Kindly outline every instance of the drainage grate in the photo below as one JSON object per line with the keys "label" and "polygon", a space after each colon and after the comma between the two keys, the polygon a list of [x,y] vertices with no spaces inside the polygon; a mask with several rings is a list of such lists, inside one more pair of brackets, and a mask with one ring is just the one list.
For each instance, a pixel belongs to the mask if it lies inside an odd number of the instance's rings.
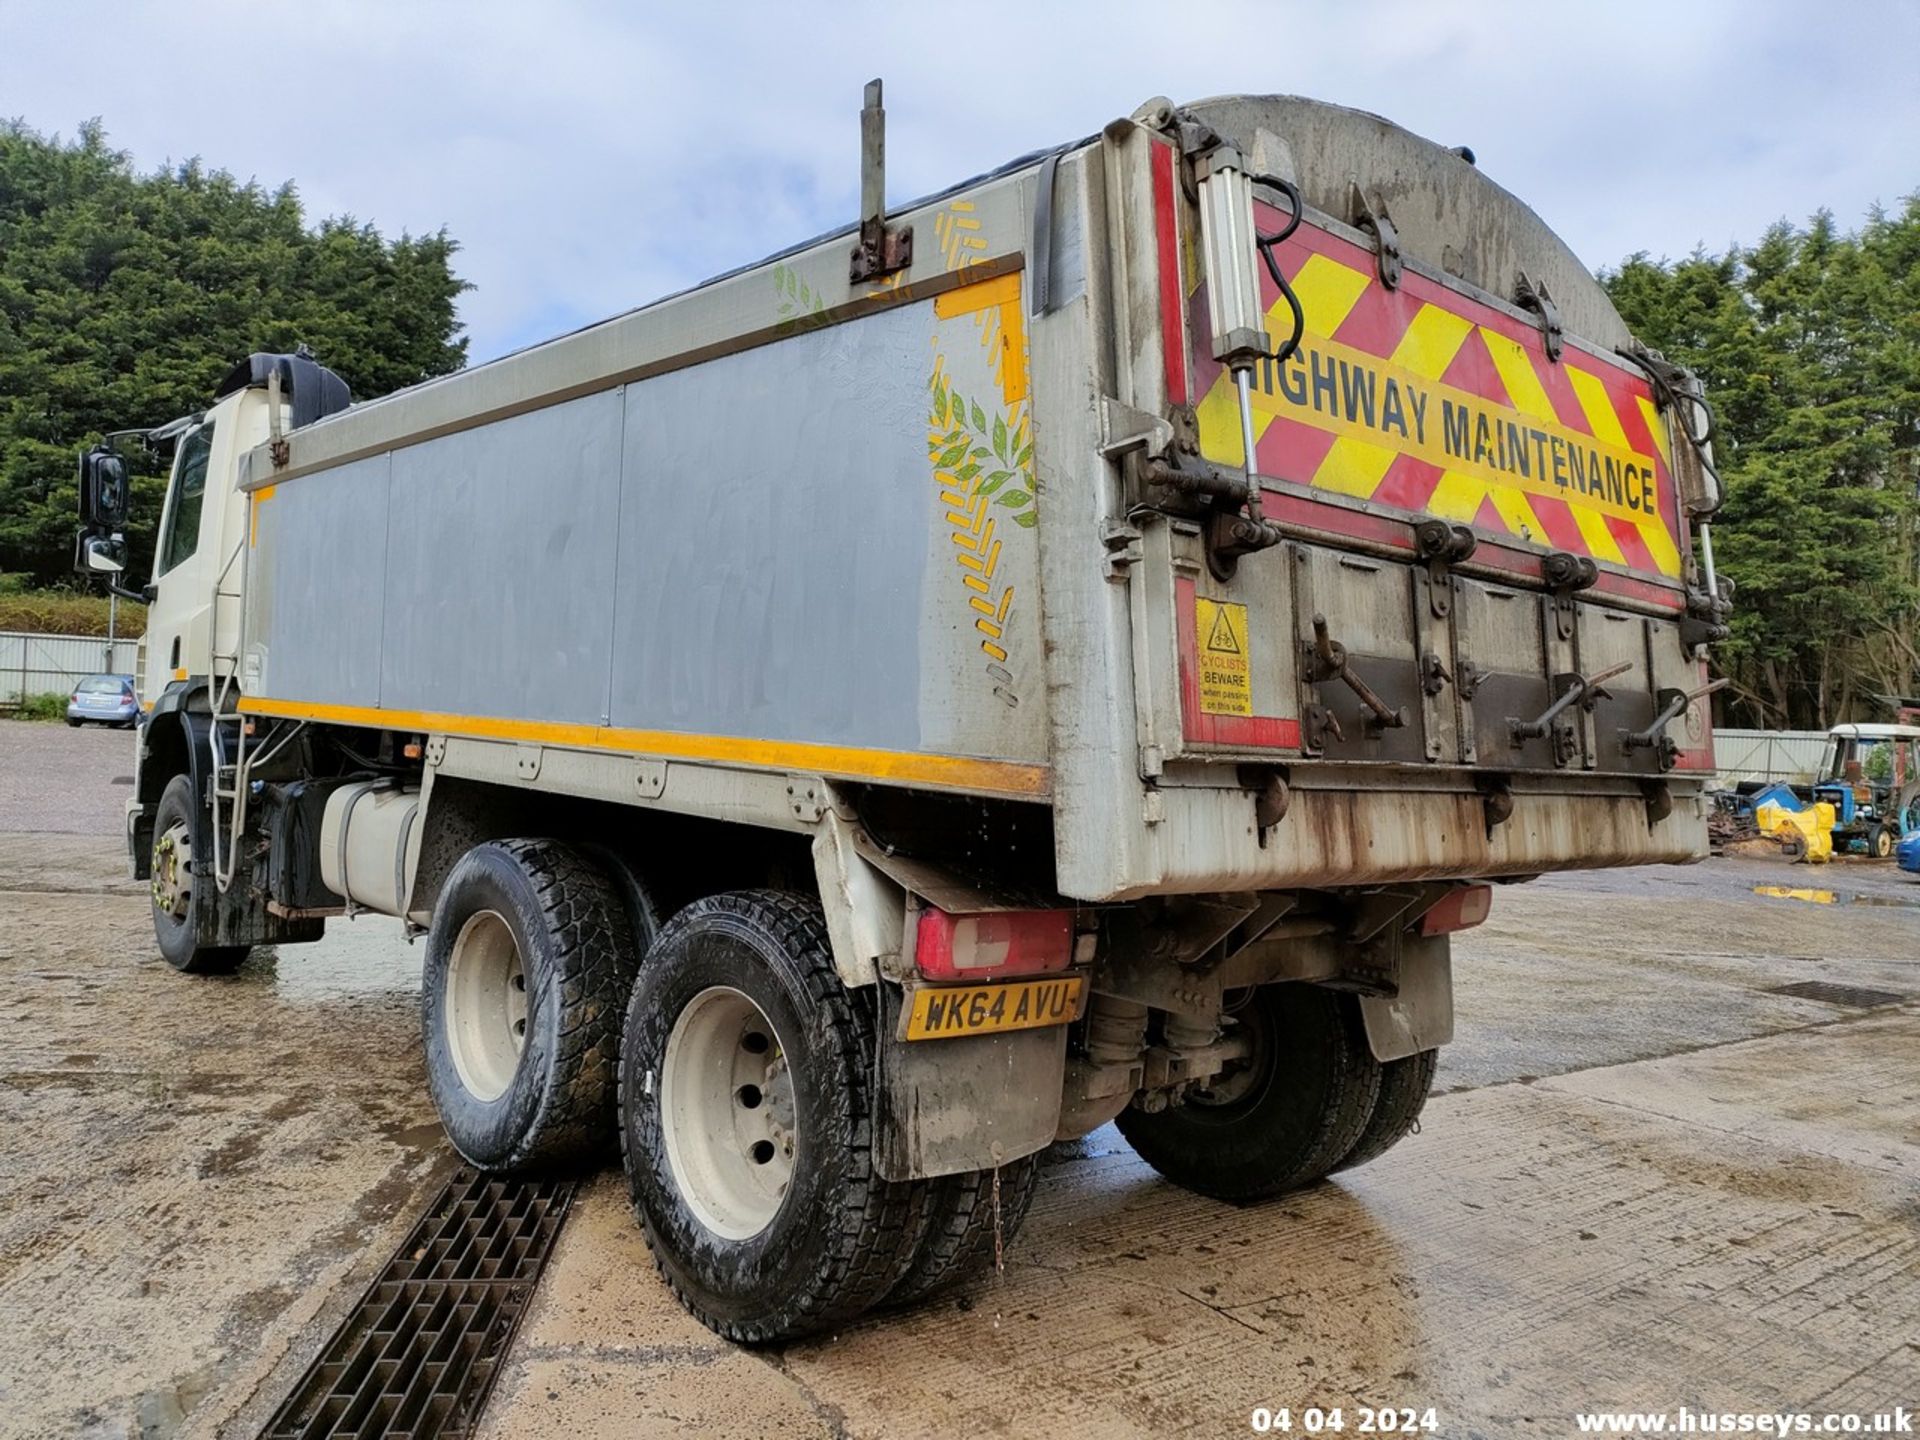
{"label": "drainage grate", "polygon": [[262,1440],[398,1440],[469,1435],[573,1198],[573,1182],[524,1183],[487,1177],[462,1168],[438,1195],[260,1435]]}
{"label": "drainage grate", "polygon": [[1857,1008],[1870,1008],[1900,1003],[1909,998],[1901,993],[1818,980],[1810,980],[1769,988],[1768,993]]}

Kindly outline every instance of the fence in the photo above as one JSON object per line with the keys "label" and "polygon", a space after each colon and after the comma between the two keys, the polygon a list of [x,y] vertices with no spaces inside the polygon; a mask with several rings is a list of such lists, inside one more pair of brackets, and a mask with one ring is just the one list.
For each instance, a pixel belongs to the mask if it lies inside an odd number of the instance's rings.
{"label": "fence", "polygon": [[1791,783],[1810,783],[1824,755],[1828,738],[1825,732],[1777,732],[1758,730],[1719,729],[1713,732],[1718,784],[1726,788],[1742,781],[1783,781]]}
{"label": "fence", "polygon": [[43,693],[68,691],[80,678],[97,673],[133,674],[139,640],[128,638],[109,642],[103,637],[62,636],[19,632],[0,632],[0,710],[17,706],[24,697]]}

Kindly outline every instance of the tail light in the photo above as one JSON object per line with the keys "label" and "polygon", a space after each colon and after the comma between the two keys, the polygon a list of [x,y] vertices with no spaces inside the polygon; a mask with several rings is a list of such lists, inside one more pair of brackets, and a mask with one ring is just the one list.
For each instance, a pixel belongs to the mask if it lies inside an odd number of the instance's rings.
{"label": "tail light", "polygon": [[1073,913],[1069,910],[987,912],[957,915],[931,907],[922,912],[917,925],[915,962],[922,975],[931,980],[991,979],[1064,970],[1072,963],[1074,947]]}
{"label": "tail light", "polygon": [[1451,933],[1476,926],[1487,919],[1491,909],[1492,887],[1487,885],[1468,885],[1455,888],[1425,913],[1420,922],[1419,933],[1424,937]]}

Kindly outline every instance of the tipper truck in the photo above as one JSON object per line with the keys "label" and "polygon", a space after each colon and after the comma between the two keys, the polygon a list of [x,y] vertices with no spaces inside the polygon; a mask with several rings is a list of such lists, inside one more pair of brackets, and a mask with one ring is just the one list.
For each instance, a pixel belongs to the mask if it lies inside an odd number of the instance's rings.
{"label": "tipper truck", "polygon": [[[166,961],[204,975],[373,911],[424,937],[424,1066],[449,1141],[478,1168],[528,1173],[621,1152],[639,1221],[666,1282],[700,1320],[740,1342],[776,1341],[919,1298],[992,1264],[1026,1213],[1042,1149],[1109,1123],[1167,1180],[1231,1202],[1265,1198],[1373,1159],[1413,1130],[1454,1024],[1449,937],[1485,918],[1494,887],[1556,871],[1701,858],[1712,757],[1705,658],[1730,604],[1705,541],[1718,496],[1705,400],[1692,376],[1636,343],[1591,275],[1535,215],[1454,150],[1362,113],[1288,96],[1148,103],[1127,119],[905,207],[886,206],[878,84],[866,97],[859,224],[612,320],[368,403],[305,351],[241,360],[201,412],[149,433],[175,443],[139,682],[145,713],[126,835]],[[81,457],[82,569],[123,570],[128,456],[104,443]]]}

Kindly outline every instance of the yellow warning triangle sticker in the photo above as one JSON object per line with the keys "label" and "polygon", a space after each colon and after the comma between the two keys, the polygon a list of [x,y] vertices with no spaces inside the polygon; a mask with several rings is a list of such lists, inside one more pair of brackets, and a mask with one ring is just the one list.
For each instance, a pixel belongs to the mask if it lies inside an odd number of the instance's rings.
{"label": "yellow warning triangle sticker", "polygon": [[1223,606],[1217,610],[1205,647],[1209,652],[1241,654],[1241,648],[1233,632],[1228,610]]}

